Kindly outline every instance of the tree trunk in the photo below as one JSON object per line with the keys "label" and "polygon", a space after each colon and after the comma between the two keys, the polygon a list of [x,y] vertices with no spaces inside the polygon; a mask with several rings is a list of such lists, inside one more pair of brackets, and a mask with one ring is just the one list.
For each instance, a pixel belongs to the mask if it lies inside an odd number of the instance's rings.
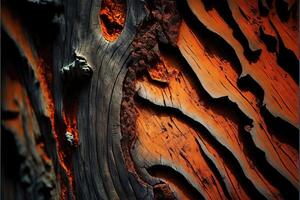
{"label": "tree trunk", "polygon": [[298,37],[298,0],[239,0],[203,1],[189,0],[184,1],[168,0],[85,0],[3,0],[2,7],[1,115],[2,195],[4,199],[241,199],[297,199],[299,192],[299,142],[298,85],[299,77],[298,64],[299,60]]}

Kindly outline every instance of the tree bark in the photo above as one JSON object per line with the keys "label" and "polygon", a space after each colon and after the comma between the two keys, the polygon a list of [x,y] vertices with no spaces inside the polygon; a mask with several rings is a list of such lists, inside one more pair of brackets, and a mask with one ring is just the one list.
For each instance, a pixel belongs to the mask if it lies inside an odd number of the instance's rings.
{"label": "tree bark", "polygon": [[297,199],[299,179],[299,97],[298,1],[274,0],[224,0],[220,1],[132,0],[35,0],[4,0],[2,4],[1,118],[2,196],[6,199]]}

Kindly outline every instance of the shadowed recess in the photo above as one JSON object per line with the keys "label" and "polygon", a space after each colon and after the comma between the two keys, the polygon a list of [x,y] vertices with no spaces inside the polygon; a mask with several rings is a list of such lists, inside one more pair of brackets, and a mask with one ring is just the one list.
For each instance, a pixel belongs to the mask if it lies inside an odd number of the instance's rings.
{"label": "shadowed recess", "polygon": [[183,195],[188,199],[197,199],[199,200],[204,199],[202,195],[198,192],[196,188],[195,188],[186,180],[184,176],[170,167],[161,165],[156,165],[148,168],[147,170],[149,173],[151,175],[162,179],[168,181],[169,185],[171,182],[176,188],[180,189],[180,193],[184,193],[181,195]]}
{"label": "shadowed recess", "polygon": [[101,30],[103,35],[106,40],[111,42],[117,39],[121,33],[124,27],[126,15],[126,4],[125,0],[103,0],[101,4],[101,8],[99,13]]}

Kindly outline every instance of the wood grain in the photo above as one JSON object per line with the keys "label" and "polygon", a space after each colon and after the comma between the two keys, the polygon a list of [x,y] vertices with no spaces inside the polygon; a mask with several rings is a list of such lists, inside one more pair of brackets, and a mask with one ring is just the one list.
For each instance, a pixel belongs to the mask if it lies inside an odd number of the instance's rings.
{"label": "wood grain", "polygon": [[[178,1],[174,0],[51,0],[44,1],[16,0],[4,0],[1,10],[2,48],[8,50],[1,53],[3,59],[1,70],[1,137],[4,174],[4,199],[98,199],[280,199],[297,199],[299,179],[299,47],[298,43],[299,21],[298,0],[223,0],[219,1],[195,0]],[[66,69],[69,74],[68,79],[64,77]]]}

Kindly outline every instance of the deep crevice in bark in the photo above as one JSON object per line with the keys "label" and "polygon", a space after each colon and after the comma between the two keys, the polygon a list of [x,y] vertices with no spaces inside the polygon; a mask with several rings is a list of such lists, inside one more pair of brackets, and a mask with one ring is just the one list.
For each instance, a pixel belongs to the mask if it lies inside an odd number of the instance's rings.
{"label": "deep crevice in bark", "polygon": [[[185,195],[187,197],[190,199],[198,199],[200,200],[205,198],[198,192],[196,188],[195,188],[178,172],[172,168],[167,166],[159,165],[154,165],[156,166],[152,166],[146,170],[153,176],[161,178],[161,179],[169,181],[176,185]],[[162,194],[157,194],[157,199],[165,199]]]}

